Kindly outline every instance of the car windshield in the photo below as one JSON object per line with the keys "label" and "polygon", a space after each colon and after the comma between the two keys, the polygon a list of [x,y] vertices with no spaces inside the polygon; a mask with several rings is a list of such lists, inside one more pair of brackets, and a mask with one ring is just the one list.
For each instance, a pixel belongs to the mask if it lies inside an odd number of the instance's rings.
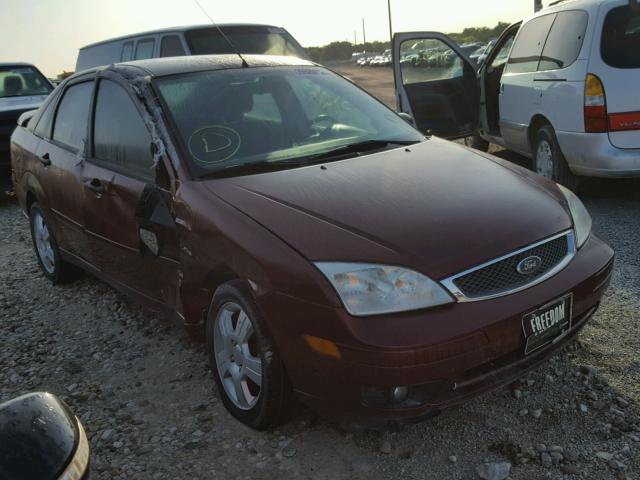
{"label": "car windshield", "polygon": [[424,136],[385,106],[345,79],[321,67],[262,67],[203,72],[162,78],[154,82],[176,126],[185,151],[189,153],[196,176],[200,177],[234,167],[257,165],[282,167],[286,164],[306,165],[322,159],[343,158],[345,154],[359,155],[359,146],[368,150],[414,143],[424,140]]}
{"label": "car windshield", "polygon": [[51,85],[41,73],[36,68],[29,66],[0,66],[0,98],[9,97],[44,95],[48,95],[53,89]]}
{"label": "car windshield", "polygon": [[229,42],[241,53],[292,56],[308,59],[306,52],[286,30],[276,27],[252,26],[221,26],[222,30],[227,39],[223,37],[218,29],[214,27],[210,27],[193,30],[184,33],[192,55],[215,54],[226,54],[235,53]]}

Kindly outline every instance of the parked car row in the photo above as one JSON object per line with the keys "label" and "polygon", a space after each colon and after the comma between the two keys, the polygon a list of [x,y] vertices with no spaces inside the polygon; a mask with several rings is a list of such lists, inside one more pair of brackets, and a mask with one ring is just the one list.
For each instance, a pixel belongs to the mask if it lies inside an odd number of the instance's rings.
{"label": "parked car row", "polygon": [[391,51],[392,50],[388,49],[381,54],[374,54],[372,55],[364,53],[356,60],[357,65],[362,66],[380,67],[381,66],[392,66]]}

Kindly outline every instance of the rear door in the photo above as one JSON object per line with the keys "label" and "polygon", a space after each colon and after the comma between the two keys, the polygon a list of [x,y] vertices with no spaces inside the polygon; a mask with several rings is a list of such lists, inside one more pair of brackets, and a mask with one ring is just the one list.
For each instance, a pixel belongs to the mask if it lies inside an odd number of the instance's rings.
{"label": "rear door", "polygon": [[91,247],[92,263],[116,282],[155,303],[172,303],[177,277],[177,252],[173,247],[176,243],[173,232],[166,232],[165,249],[158,255],[143,244],[137,212],[145,189],[155,185],[155,169],[151,146],[152,140],[137,103],[121,83],[102,78],[98,82],[93,115],[89,153],[84,170],[84,223]]}
{"label": "rear door", "polygon": [[393,40],[393,60],[397,111],[412,114],[417,127],[421,132],[430,133],[445,138],[453,139],[468,136],[474,133],[478,126],[480,98],[480,92],[477,74],[472,62],[460,49],[456,43],[444,34],[434,32],[396,33]]}
{"label": "rear door", "polygon": [[607,109],[609,116],[609,135],[611,143],[618,148],[627,149],[640,149],[640,77],[640,8],[636,9],[631,8],[627,0],[600,5],[601,17],[597,25],[590,66],[590,70],[600,78],[604,85]]}

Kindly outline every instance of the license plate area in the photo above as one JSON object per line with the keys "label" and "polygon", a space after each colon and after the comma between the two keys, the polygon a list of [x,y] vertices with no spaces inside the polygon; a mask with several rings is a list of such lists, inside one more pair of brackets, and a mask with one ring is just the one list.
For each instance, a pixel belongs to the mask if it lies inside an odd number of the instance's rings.
{"label": "license plate area", "polygon": [[522,316],[522,326],[526,342],[525,345],[525,355],[535,351],[558,340],[568,332],[571,327],[572,308],[573,294],[568,294]]}

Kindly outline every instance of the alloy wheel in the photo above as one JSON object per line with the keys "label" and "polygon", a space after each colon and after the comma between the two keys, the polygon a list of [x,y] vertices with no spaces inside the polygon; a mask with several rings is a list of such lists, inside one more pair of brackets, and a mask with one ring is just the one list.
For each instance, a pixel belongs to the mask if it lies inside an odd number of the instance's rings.
{"label": "alloy wheel", "polygon": [[34,224],[34,238],[38,255],[43,267],[48,274],[53,274],[55,267],[55,256],[51,241],[51,236],[47,225],[43,217],[40,213],[36,213],[33,220]]}
{"label": "alloy wheel", "polygon": [[537,173],[549,179],[553,179],[554,165],[553,151],[550,143],[546,140],[542,140],[538,145],[536,156],[536,169]]}
{"label": "alloy wheel", "polygon": [[232,302],[228,302],[221,306],[216,316],[214,328],[214,349],[215,361],[218,373],[226,394],[236,407],[243,410],[249,410],[257,404],[262,388],[262,362],[252,321],[239,304]]}

